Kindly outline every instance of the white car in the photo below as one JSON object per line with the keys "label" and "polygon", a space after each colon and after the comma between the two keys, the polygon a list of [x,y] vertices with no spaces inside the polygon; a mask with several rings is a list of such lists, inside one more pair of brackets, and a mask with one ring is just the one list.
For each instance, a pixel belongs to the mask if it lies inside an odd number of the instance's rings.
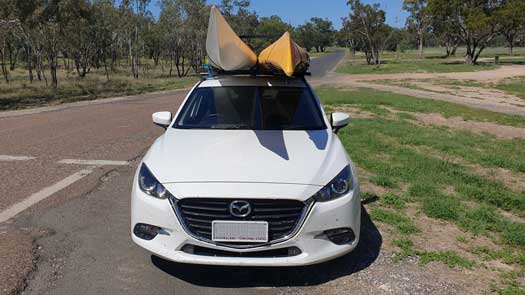
{"label": "white car", "polygon": [[359,242],[361,207],[358,181],[355,168],[336,134],[338,130],[349,123],[349,115],[335,112],[328,120],[319,100],[305,79],[268,76],[229,75],[204,79],[193,87],[174,118],[169,111],[152,114],[154,123],[165,128],[166,132],[156,140],[139,165],[133,183],[131,202],[131,228],[133,242],[160,257],[174,262],[213,265],[251,266],[293,266],[314,264],[336,258],[352,251]]}

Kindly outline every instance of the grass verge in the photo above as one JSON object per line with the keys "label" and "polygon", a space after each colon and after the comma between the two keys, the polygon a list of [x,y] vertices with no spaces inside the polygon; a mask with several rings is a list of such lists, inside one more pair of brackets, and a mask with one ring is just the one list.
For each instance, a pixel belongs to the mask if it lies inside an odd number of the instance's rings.
{"label": "grass verge", "polygon": [[18,109],[70,102],[88,100],[93,100],[101,98],[140,94],[148,92],[170,90],[189,87],[199,80],[197,77],[190,77],[182,78],[170,77],[159,69],[144,74],[138,79],[131,78],[127,71],[118,71],[111,74],[109,82],[101,71],[93,71],[83,78],[79,78],[74,72],[66,72],[60,69],[58,79],[59,83],[58,88],[54,89],[42,81],[35,80],[33,83],[29,83],[25,77],[26,73],[22,69],[18,69],[11,73],[12,82],[8,83],[0,83],[0,111]]}
{"label": "grass verge", "polygon": [[466,120],[470,120],[484,122],[491,122],[506,125],[521,127],[525,127],[525,117],[519,116],[512,116],[494,112],[469,108],[468,107],[448,102],[422,99],[409,96],[369,89],[344,90],[332,88],[321,88],[316,91],[321,98],[323,104],[328,106],[333,105],[349,104],[357,106],[363,110],[369,111],[380,115],[387,114],[384,109],[379,108],[379,106],[386,106],[401,111],[427,113],[438,113],[447,118],[457,116],[461,117]]}

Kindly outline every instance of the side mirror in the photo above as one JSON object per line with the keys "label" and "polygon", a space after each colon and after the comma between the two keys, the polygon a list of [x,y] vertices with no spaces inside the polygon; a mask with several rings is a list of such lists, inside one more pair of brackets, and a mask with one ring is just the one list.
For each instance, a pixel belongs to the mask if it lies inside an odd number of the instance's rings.
{"label": "side mirror", "polygon": [[343,128],[349,124],[351,119],[348,113],[336,112],[331,114],[331,123],[333,131],[337,134],[339,130]]}
{"label": "side mirror", "polygon": [[155,112],[157,113],[153,113],[152,116],[153,123],[165,129],[170,125],[172,120],[172,116],[171,112]]}

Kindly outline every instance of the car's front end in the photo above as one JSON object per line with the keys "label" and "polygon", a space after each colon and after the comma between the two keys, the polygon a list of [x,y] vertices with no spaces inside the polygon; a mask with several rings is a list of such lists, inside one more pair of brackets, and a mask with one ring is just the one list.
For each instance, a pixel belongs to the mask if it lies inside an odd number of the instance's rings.
{"label": "car's front end", "polygon": [[[269,128],[226,128],[216,122],[226,122],[224,113],[203,116],[222,128],[188,128],[183,119],[177,119],[154,144],[141,163],[133,180],[131,229],[134,242],[158,256],[181,263],[242,266],[293,266],[314,264],[336,258],[354,250],[359,240],[361,203],[356,170],[338,138],[327,125],[328,121],[323,117],[316,126],[277,128],[273,125]],[[278,92],[262,93],[264,89],[253,100],[261,104],[277,104],[272,96]],[[184,118],[184,107],[195,115],[200,109],[192,106],[191,102],[185,102],[180,115]],[[230,108],[217,102],[220,93],[215,93],[214,112]],[[262,112],[262,119],[276,120],[275,112],[267,116]],[[205,104],[196,92],[197,97],[201,110]],[[213,82],[199,86],[204,89],[214,86]],[[248,89],[233,89],[246,95]],[[304,85],[300,91],[312,91]],[[286,93],[289,98],[295,93]]]}

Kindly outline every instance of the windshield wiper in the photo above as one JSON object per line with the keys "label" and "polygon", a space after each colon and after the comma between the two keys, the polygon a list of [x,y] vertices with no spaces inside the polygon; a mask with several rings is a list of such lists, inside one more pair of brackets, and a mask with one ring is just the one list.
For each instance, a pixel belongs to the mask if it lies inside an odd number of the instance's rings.
{"label": "windshield wiper", "polygon": [[210,127],[213,129],[231,130],[237,130],[242,129],[251,130],[252,128],[248,125],[223,125],[217,126],[218,125]]}

